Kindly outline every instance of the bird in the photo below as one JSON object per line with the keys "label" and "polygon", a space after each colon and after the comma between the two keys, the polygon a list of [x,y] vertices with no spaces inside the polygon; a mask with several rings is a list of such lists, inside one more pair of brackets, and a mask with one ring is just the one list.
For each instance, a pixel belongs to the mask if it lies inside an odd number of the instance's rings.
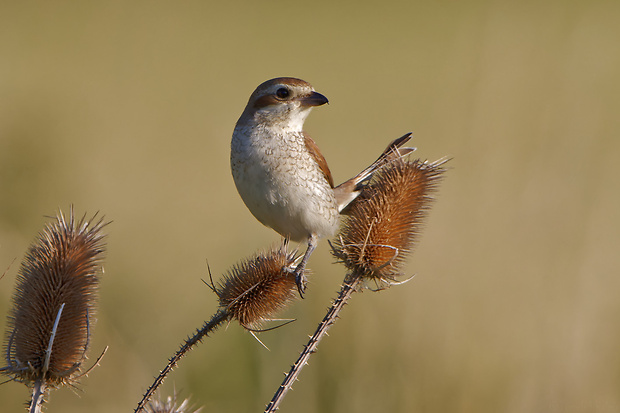
{"label": "bird", "polygon": [[271,228],[288,240],[296,242],[307,242],[307,249],[294,270],[295,278],[300,295],[304,294],[307,282],[304,272],[308,260],[321,238],[332,236],[337,230],[340,216],[357,197],[375,172],[386,164],[415,150],[415,148],[401,147],[412,137],[410,132],[392,141],[377,160],[352,178],[336,186],[327,163],[314,140],[303,129],[304,122],[313,108],[327,104],[328,100],[323,94],[319,93],[306,81],[291,77],[278,77],[264,82],[255,89],[234,128],[231,143],[231,171],[238,193],[249,210],[260,223]]}

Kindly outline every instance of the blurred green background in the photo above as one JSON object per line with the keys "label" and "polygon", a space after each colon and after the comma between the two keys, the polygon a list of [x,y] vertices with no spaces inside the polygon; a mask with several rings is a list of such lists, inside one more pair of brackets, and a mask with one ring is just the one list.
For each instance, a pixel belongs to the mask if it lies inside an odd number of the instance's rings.
{"label": "blurred green background", "polygon": [[[237,194],[229,170],[229,145],[232,129],[255,86],[276,75],[302,77],[330,99],[330,105],[316,109],[305,126],[324,152],[337,182],[345,180],[371,162],[391,139],[413,130],[417,156],[433,160],[445,155],[454,157],[407,273],[418,275],[409,283],[384,292],[356,294],[282,405],[283,412],[620,412],[620,184],[620,2],[614,1],[481,1],[392,2],[173,2],[2,2],[0,6],[0,274],[6,272],[0,283],[0,328],[4,327],[17,271],[28,246],[50,216],[74,203],[78,214],[100,212],[110,219],[107,256],[90,360],[109,344],[103,363],[73,391],[53,391],[46,412],[131,412],[148,384],[180,342],[216,310],[216,298],[200,280],[207,277],[207,259],[216,279],[237,261],[279,241],[279,237],[252,218]],[[344,273],[323,242],[309,263],[313,273],[307,297],[281,316],[298,318],[298,322],[260,336],[271,351],[267,351],[235,323],[220,331],[192,352],[165,383],[164,395],[179,391],[209,412],[261,412],[339,288]],[[2,412],[21,411],[29,395],[23,384],[9,383],[0,386]]]}

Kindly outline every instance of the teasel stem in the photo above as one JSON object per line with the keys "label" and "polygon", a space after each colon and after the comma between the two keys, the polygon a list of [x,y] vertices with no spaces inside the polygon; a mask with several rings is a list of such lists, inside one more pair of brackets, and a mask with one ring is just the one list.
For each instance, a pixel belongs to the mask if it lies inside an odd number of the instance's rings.
{"label": "teasel stem", "polygon": [[40,413],[44,399],[45,392],[47,391],[47,387],[44,380],[39,379],[34,382],[32,398],[29,410],[29,413]]}
{"label": "teasel stem", "polygon": [[311,337],[298,358],[291,368],[289,372],[285,374],[285,378],[269,403],[265,409],[265,413],[271,413],[276,411],[285,396],[292,387],[293,383],[297,381],[302,369],[307,365],[310,357],[317,350],[318,345],[329,329],[334,324],[342,310],[354,292],[358,290],[362,282],[362,276],[351,276],[345,280],[337,297],[323,319],[319,324],[317,329]]}
{"label": "teasel stem", "polygon": [[342,310],[352,296],[354,292],[359,291],[364,283],[364,274],[357,273],[346,277],[338,295],[306,345],[298,358],[292,366],[288,373],[285,373],[285,378],[269,403],[266,407],[265,413],[272,413],[277,411],[283,399],[291,388],[293,384],[297,381],[302,369],[306,366],[311,355],[315,353],[320,342],[339,317]]}
{"label": "teasel stem", "polygon": [[167,376],[176,366],[179,361],[185,354],[226,321],[237,320],[242,327],[249,331],[256,339],[255,332],[268,331],[256,329],[261,323],[288,305],[296,296],[297,288],[294,275],[291,269],[296,259],[295,253],[290,253],[286,250],[289,243],[285,240],[281,246],[259,254],[244,260],[232,268],[216,286],[211,278],[210,283],[206,283],[218,297],[220,303],[220,307],[210,320],[192,336],[187,339],[175,354],[171,357],[166,365],[146,392],[134,411],[136,413],[143,411],[151,398]]}
{"label": "teasel stem", "polygon": [[152,384],[148,389],[134,411],[136,413],[143,411],[154,394],[170,372],[174,369],[179,361],[196,345],[216,329],[229,318],[228,312],[224,310],[218,310],[210,320],[204,323],[203,327],[197,330],[195,334],[185,340],[183,344],[179,349],[169,360],[166,366],[161,371]]}

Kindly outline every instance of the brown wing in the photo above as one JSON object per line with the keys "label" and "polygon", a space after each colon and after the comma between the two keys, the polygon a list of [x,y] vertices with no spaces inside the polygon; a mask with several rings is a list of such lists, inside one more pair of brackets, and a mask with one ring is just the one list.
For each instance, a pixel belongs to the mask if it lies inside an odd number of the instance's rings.
{"label": "brown wing", "polygon": [[317,145],[309,135],[304,132],[303,134],[306,148],[314,160],[315,160],[329,184],[331,188],[334,188],[334,184],[332,175],[325,159],[321,153]]}

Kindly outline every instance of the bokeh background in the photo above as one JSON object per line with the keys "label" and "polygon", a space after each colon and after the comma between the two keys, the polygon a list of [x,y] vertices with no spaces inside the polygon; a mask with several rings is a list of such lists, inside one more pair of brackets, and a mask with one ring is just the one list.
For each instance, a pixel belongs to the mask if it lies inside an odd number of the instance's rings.
{"label": "bokeh background", "polygon": [[[46,412],[129,412],[178,344],[216,310],[216,298],[200,279],[208,277],[207,260],[216,280],[237,261],[279,241],[278,235],[256,222],[238,197],[228,168],[231,131],[252,90],[264,80],[281,75],[304,78],[330,99],[330,105],[316,109],[305,126],[322,149],[339,183],[373,161],[389,140],[413,130],[418,157],[433,160],[446,155],[454,157],[407,272],[418,275],[409,283],[383,292],[356,294],[282,405],[284,412],[620,412],[620,164],[620,3],[613,1],[444,1],[344,2],[211,1],[1,2],[0,7],[0,275],[0,326],[4,330],[16,273],[29,244],[54,212],[74,204],[78,215],[99,211],[112,221],[90,360],[107,345],[111,346],[101,365],[73,391],[63,389],[52,393]],[[210,412],[259,412],[263,409],[337,291],[344,274],[324,241],[309,263],[313,273],[308,295],[281,316],[298,318],[292,325],[261,335],[270,352],[235,324],[221,330],[190,354],[166,382],[163,395],[179,392]],[[30,395],[22,384],[0,385],[0,410],[19,412]]]}

